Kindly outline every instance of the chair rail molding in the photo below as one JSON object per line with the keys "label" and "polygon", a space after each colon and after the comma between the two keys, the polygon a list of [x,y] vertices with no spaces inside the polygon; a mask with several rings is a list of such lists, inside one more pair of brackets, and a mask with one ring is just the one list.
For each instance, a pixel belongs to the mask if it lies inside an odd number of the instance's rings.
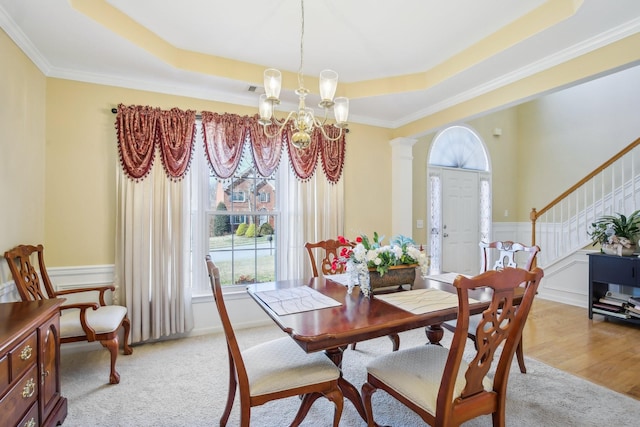
{"label": "chair rail molding", "polygon": [[[46,268],[50,278],[56,289],[57,290],[63,290],[72,289],[90,286],[97,286],[110,285],[114,283],[114,265],[95,265],[93,266],[50,267]],[[0,284],[0,303],[21,301],[13,280]]]}
{"label": "chair rail molding", "polygon": [[412,184],[413,178],[412,164],[413,160],[413,154],[412,149],[417,140],[412,138],[401,137],[390,140],[390,146],[392,147],[391,166],[392,195],[391,200],[392,204],[391,209],[391,225],[392,235],[397,235],[412,236],[413,230],[413,220],[412,216],[413,208],[412,198],[413,188]]}

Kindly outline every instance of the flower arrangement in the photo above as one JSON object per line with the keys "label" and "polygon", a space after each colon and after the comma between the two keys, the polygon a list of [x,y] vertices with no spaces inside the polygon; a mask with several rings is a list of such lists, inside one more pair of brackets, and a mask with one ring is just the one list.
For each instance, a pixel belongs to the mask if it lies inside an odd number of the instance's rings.
{"label": "flower arrangement", "polygon": [[377,232],[374,232],[372,241],[365,235],[357,236],[353,243],[343,236],[338,236],[338,241],[346,247],[342,248],[338,258],[334,260],[333,270],[337,270],[338,263],[346,265],[348,270],[353,269],[359,270],[363,272],[373,268],[382,276],[387,273],[390,267],[401,265],[418,265],[425,274],[428,267],[429,261],[425,252],[416,247],[415,242],[410,238],[400,235],[391,238],[390,245],[383,245],[382,242],[385,236],[379,236]]}

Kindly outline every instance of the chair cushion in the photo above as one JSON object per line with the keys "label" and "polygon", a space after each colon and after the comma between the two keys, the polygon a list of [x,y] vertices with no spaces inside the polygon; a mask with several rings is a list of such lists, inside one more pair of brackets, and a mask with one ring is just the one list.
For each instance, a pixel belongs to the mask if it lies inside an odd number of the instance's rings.
{"label": "chair cushion", "polygon": [[[368,364],[367,371],[409,400],[435,416],[436,403],[442,376],[449,351],[445,348],[437,345],[425,345],[389,353],[375,359]],[[466,384],[465,373],[469,364],[462,361],[456,380],[453,399],[460,395]],[[483,383],[485,390],[491,390],[493,386],[492,378],[485,377]]]}
{"label": "chair cushion", "polygon": [[[89,309],[86,311],[87,323],[95,330],[96,334],[107,333],[117,330],[127,313],[127,308],[119,305],[100,306],[97,310]],[[80,322],[79,309],[69,309],[67,310],[62,310],[60,320],[60,338],[66,338],[86,336]]]}
{"label": "chair cushion", "polygon": [[339,377],[340,371],[332,361],[323,353],[312,353],[308,354],[303,350],[289,337],[285,337],[255,346],[242,352],[242,354],[250,384],[250,395],[255,396],[333,380]]}

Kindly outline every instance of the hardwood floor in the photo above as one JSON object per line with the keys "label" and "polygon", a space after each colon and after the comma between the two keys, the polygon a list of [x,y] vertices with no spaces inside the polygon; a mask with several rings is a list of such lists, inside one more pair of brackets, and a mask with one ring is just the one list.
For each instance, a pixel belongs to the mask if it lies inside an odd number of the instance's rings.
{"label": "hardwood floor", "polygon": [[640,375],[638,371],[640,367],[640,326],[611,321],[604,321],[602,316],[594,315],[593,321],[588,318],[587,309],[536,298],[523,332],[524,355],[634,398],[640,400]]}

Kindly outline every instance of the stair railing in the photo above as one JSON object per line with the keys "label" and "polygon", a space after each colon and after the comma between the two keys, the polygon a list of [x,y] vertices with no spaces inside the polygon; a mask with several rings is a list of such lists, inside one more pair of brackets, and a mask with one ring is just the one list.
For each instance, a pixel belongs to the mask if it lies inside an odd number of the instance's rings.
{"label": "stair railing", "polygon": [[532,245],[538,244],[542,249],[537,258],[537,264],[547,266],[591,244],[588,234],[592,223],[599,217],[616,213],[628,214],[640,208],[640,137],[593,171],[540,210],[532,209],[530,216],[532,227]]}

